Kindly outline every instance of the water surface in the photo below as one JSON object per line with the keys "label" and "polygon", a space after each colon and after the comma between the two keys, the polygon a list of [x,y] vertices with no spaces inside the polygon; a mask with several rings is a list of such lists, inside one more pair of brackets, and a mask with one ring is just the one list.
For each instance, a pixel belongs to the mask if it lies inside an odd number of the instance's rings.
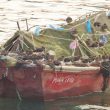
{"label": "water surface", "polygon": [[0,0],[0,43],[4,43],[9,37],[13,35],[13,34],[17,29],[17,23],[15,22],[19,21],[21,29],[25,31],[26,27],[25,19],[29,19],[28,20],[29,27],[32,27],[34,25],[40,25],[44,26],[48,24],[64,24],[67,17],[70,16],[74,19],[78,18],[79,16],[84,15],[89,12],[105,10],[109,7],[110,1],[108,0]]}
{"label": "water surface", "polygon": [[66,99],[62,99],[54,101],[48,102],[43,102],[35,100],[24,100],[20,101],[17,99],[0,99],[0,110],[78,110],[76,108],[78,107],[76,106],[83,105],[96,105],[105,107],[109,107],[110,105],[110,98],[109,96],[110,94],[98,93],[90,93],[92,94],[85,95],[83,96],[70,98]]}

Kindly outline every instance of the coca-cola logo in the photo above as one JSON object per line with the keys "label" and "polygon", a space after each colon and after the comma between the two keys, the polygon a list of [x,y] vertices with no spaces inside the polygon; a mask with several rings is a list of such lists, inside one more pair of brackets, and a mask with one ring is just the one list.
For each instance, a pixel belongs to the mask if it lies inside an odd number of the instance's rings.
{"label": "coca-cola logo", "polygon": [[54,77],[52,81],[52,83],[73,83],[74,82],[74,78],[72,77]]}
{"label": "coca-cola logo", "polygon": [[76,76],[71,74],[72,75],[64,74],[56,74],[58,75],[54,74],[49,75],[51,76],[46,77],[44,84],[43,82],[44,89],[45,87],[45,90],[53,92],[59,92],[73,88],[73,87],[76,83],[77,77]]}

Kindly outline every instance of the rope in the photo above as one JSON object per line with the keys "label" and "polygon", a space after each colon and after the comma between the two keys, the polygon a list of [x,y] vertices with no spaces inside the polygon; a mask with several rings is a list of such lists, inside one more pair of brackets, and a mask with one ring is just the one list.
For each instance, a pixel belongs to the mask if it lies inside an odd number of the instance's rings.
{"label": "rope", "polygon": [[[102,33],[96,34],[87,34],[83,33],[81,36],[81,40],[82,39],[84,35],[89,35],[87,36],[92,35],[102,35],[102,34],[106,35],[110,35],[110,32],[106,33]],[[46,35],[46,37],[56,39],[69,41],[74,40],[72,39],[68,39],[55,37]],[[41,33],[41,35],[42,35],[42,34]],[[79,36],[79,38],[80,38],[80,37]]]}
{"label": "rope", "polygon": [[56,39],[69,41],[73,40],[74,39],[70,39],[60,38],[49,36],[46,35],[46,37]]}
{"label": "rope", "polygon": [[22,50],[23,48],[24,39],[23,38],[24,36],[20,34],[19,40],[22,41],[21,44]]}
{"label": "rope", "polygon": [[[72,41],[73,39],[57,38],[57,37],[48,36],[46,35],[46,37],[48,37],[48,38],[59,39],[60,40]],[[92,53],[92,54],[97,55],[91,50],[89,48],[85,47],[86,46],[85,42],[83,42],[84,43],[84,45],[80,43],[85,49],[88,49],[89,52]],[[81,38],[78,36],[79,41],[81,41],[84,35],[87,35],[87,34],[84,34],[84,33],[82,34]],[[92,35],[101,35],[101,34],[92,34]],[[110,33],[107,33],[107,34],[110,34]],[[85,46],[84,45],[85,45]]]}
{"label": "rope", "polygon": [[101,67],[110,72],[110,70],[105,67],[101,65],[100,64]]}
{"label": "rope", "polygon": [[[93,13],[94,14],[98,13],[97,12],[97,11],[91,11],[93,12],[89,12],[83,15],[82,15],[75,19],[75,21],[82,19],[80,18],[84,19],[85,16],[90,15]],[[100,11],[98,11],[98,12],[99,12]]]}
{"label": "rope", "polygon": [[20,47],[18,43],[16,50],[17,51],[19,51],[19,47]]}
{"label": "rope", "polygon": [[[30,47],[26,45],[26,43],[21,40],[22,39],[18,39],[23,43],[24,43],[24,45],[28,48]],[[23,48],[22,47],[22,49],[23,49]]]}
{"label": "rope", "polygon": [[[85,46],[83,44],[80,43],[80,45],[82,45],[85,49],[88,49],[89,52],[93,54],[96,55],[93,51],[91,50],[86,46],[86,44],[83,42],[85,44]],[[86,46],[86,47],[85,46]]]}
{"label": "rope", "polygon": [[[81,23],[74,26],[75,27],[77,27],[81,25],[82,24],[86,23],[86,19],[85,21]],[[91,20],[95,18],[95,16],[91,18],[89,19]]]}
{"label": "rope", "polygon": [[32,40],[34,48],[35,50],[35,45],[34,38],[33,34],[31,32]]}
{"label": "rope", "polygon": [[84,32],[81,36],[81,40],[83,38],[84,34]]}
{"label": "rope", "polygon": [[8,68],[6,68],[5,78],[7,75],[8,77]]}
{"label": "rope", "polygon": [[[18,39],[18,37],[14,42],[13,41],[11,46],[10,44],[5,47],[9,49],[8,50],[8,51],[14,46]],[[10,48],[8,48],[8,47],[9,47]]]}
{"label": "rope", "polygon": [[18,89],[17,88],[16,86],[16,92],[19,100],[22,101],[22,99]]}
{"label": "rope", "polygon": [[[47,37],[56,39],[63,40],[71,41],[72,39],[59,38],[54,37],[46,36]],[[95,53],[88,48],[87,48],[89,52],[95,55]],[[79,35],[78,38],[80,41],[82,38],[85,34],[83,33],[81,37],[81,39],[80,39]],[[86,50],[86,48],[83,44],[79,43],[85,48]],[[108,69],[102,66],[104,68],[109,71]],[[83,43],[85,44],[84,41]],[[82,52],[81,51],[81,53],[82,53]]]}
{"label": "rope", "polygon": [[82,33],[85,35],[104,35],[102,34],[106,35],[110,35],[110,32],[106,33],[102,33],[96,34],[88,34]]}
{"label": "rope", "polygon": [[[97,11],[94,11],[86,13],[86,15],[85,14],[80,16],[73,21],[77,21],[80,17],[81,18],[83,19],[83,17],[87,15],[90,15],[92,13],[97,13]],[[36,18],[29,18],[27,19],[21,19],[20,21],[30,20],[33,19],[38,19]],[[35,25],[30,27],[29,26],[28,31],[33,28],[37,26],[38,26],[40,25]],[[42,24],[42,28],[47,26],[43,25]],[[98,12],[99,12],[99,11],[98,10]],[[73,23],[74,23],[75,22],[73,22]]]}

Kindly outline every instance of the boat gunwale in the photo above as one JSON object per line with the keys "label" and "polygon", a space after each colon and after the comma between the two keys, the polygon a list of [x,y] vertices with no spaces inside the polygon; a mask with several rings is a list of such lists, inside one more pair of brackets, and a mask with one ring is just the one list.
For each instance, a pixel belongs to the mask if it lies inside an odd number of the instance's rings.
{"label": "boat gunwale", "polygon": [[49,71],[50,69],[50,71],[54,70],[55,71],[68,72],[73,72],[71,73],[75,72],[76,74],[76,72],[89,71],[100,70],[100,67],[90,66],[81,67],[77,66],[56,66],[53,68],[52,68],[48,65],[44,65],[43,67],[45,68],[43,70]]}

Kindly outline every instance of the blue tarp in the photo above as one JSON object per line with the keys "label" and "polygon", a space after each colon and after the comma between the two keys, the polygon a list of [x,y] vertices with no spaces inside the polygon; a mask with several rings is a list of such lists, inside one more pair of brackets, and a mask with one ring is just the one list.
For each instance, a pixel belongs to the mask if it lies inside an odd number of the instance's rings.
{"label": "blue tarp", "polygon": [[101,35],[99,39],[99,42],[104,44],[108,42],[107,36],[105,35]]}
{"label": "blue tarp", "polygon": [[110,16],[110,10],[106,12],[106,16]]}
{"label": "blue tarp", "polygon": [[88,21],[87,19],[86,25],[86,29],[88,33],[92,33],[92,28],[90,18]]}
{"label": "blue tarp", "polygon": [[34,33],[37,37],[38,36],[40,35],[40,30],[41,32],[40,26],[36,26]]}
{"label": "blue tarp", "polygon": [[55,25],[53,25],[49,24],[47,27],[55,30],[62,31],[65,29],[59,26]]}

